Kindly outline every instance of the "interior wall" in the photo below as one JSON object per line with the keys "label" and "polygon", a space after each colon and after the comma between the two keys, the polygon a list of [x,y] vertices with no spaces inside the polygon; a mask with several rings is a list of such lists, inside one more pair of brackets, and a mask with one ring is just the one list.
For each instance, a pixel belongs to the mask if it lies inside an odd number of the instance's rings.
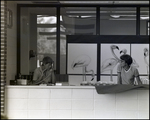
{"label": "interior wall", "polygon": [[17,70],[16,71],[17,67],[17,44],[16,40],[17,42],[16,30],[17,32],[17,24],[16,26],[17,14],[16,15],[17,11],[16,10],[17,6],[15,2],[8,1],[10,2],[7,2],[7,5],[8,9],[12,10],[13,16],[12,15],[13,24],[12,28],[7,28],[7,69],[6,84],[9,84],[9,80],[14,80],[15,78],[15,77]]}

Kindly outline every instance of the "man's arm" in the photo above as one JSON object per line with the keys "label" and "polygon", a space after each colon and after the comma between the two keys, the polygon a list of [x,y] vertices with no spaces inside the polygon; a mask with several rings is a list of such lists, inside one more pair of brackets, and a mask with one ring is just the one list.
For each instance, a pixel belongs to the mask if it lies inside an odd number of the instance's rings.
{"label": "man's arm", "polygon": [[138,85],[141,85],[142,83],[142,81],[141,81],[139,76],[136,76],[136,79],[138,83]]}
{"label": "man's arm", "polygon": [[33,76],[33,81],[38,80],[38,78],[39,74],[38,69],[35,69]]}

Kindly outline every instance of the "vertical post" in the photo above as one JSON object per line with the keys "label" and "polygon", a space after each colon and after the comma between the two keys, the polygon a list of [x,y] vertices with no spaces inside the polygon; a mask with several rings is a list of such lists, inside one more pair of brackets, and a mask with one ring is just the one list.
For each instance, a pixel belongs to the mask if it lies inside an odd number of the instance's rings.
{"label": "vertical post", "polygon": [[[101,7],[97,6],[96,11],[96,35],[100,35],[100,8]],[[101,44],[97,43],[97,81],[101,80],[100,79],[100,45]]]}
{"label": "vertical post", "polygon": [[21,67],[20,63],[21,59],[20,56],[20,33],[21,35],[20,28],[20,13],[21,9],[19,5],[17,5],[17,49],[16,47],[17,51],[17,74],[21,73],[20,72],[20,65]]}
{"label": "vertical post", "polygon": [[61,7],[57,6],[57,14],[56,12],[57,18],[57,32],[56,37],[57,35],[56,44],[56,74],[60,74],[60,8]]}
{"label": "vertical post", "polygon": [[140,33],[140,7],[138,5],[136,12],[136,35],[138,35],[139,37]]}

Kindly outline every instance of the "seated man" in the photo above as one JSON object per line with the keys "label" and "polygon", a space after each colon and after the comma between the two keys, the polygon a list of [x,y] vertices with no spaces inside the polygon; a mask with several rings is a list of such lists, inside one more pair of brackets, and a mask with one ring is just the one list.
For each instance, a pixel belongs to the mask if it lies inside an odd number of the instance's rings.
{"label": "seated man", "polygon": [[139,84],[137,85],[142,84],[141,79],[140,81],[139,73],[137,68],[131,65],[133,61],[132,57],[129,55],[125,54],[125,55],[120,56],[120,63],[117,68],[118,76],[118,84],[129,84],[134,85],[135,79],[135,77],[138,83]]}
{"label": "seated man", "polygon": [[34,85],[47,84],[55,84],[56,81],[54,72],[53,67],[53,61],[50,57],[46,56],[48,57],[44,57],[42,61],[42,65],[39,67],[35,69],[33,76],[33,83]]}

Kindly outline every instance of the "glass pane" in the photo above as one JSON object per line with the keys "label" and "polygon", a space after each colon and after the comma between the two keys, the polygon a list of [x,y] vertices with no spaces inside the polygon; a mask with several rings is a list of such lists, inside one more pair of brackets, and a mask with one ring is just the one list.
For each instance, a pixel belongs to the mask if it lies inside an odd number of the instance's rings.
{"label": "glass pane", "polygon": [[65,8],[61,8],[61,24],[64,28],[66,34],[69,35],[76,35],[80,34],[95,35],[96,33],[96,8],[90,7],[63,7]]}
{"label": "glass pane", "polygon": [[[68,43],[68,49],[67,54],[68,52],[67,59],[67,74],[69,74],[69,80],[69,84],[73,85],[76,84],[82,84],[80,83],[86,84],[91,81],[91,82],[95,82],[97,81],[97,77],[96,79],[95,75],[97,72],[97,44],[89,44],[72,43]],[[72,77],[75,75],[76,75],[76,77]],[[79,78],[77,81],[76,78]],[[70,74],[73,74],[73,76],[71,75]]]}
{"label": "glass pane", "polygon": [[144,7],[140,8],[140,35],[149,35],[149,26],[148,28],[149,24],[148,26],[149,21],[148,23],[149,19],[149,7]]}
{"label": "glass pane", "polygon": [[60,37],[60,69],[60,73],[62,74],[66,74],[66,35],[96,35],[96,8],[92,7],[62,7],[60,10],[61,13],[60,18],[60,32],[61,30]]}
{"label": "glass pane", "polygon": [[[37,17],[37,68],[39,65],[41,60],[42,60],[44,56],[49,56],[53,59],[54,63],[54,69],[56,69],[56,31],[57,18],[55,14],[49,15],[51,14],[41,14],[43,15],[38,14]],[[49,8],[49,10],[53,10],[54,13],[56,13],[56,8]]]}
{"label": "glass pane", "polygon": [[100,10],[100,35],[136,35],[136,8],[134,7],[112,7],[114,8],[110,7],[101,7]]}
{"label": "glass pane", "polygon": [[21,8],[21,53],[20,57],[21,61],[21,74],[26,74],[33,73],[35,69],[35,68],[39,67],[39,64],[41,60],[42,60],[44,56],[50,56],[54,61],[54,71],[56,68],[56,27],[57,21],[56,12],[56,8],[52,7],[47,8],[41,7],[31,8],[33,7],[24,7],[26,8]]}
{"label": "glass pane", "polygon": [[30,36],[29,32],[31,31],[29,31],[30,25],[29,23],[30,21],[28,12],[29,14],[30,12],[29,8],[21,8],[20,15],[20,24],[21,22],[20,27],[20,31],[21,29],[20,34],[21,32],[20,37],[20,70],[21,74],[23,74],[28,75],[29,73],[29,60],[30,62],[29,57],[29,50],[30,44],[29,46],[30,41],[29,34]]}

